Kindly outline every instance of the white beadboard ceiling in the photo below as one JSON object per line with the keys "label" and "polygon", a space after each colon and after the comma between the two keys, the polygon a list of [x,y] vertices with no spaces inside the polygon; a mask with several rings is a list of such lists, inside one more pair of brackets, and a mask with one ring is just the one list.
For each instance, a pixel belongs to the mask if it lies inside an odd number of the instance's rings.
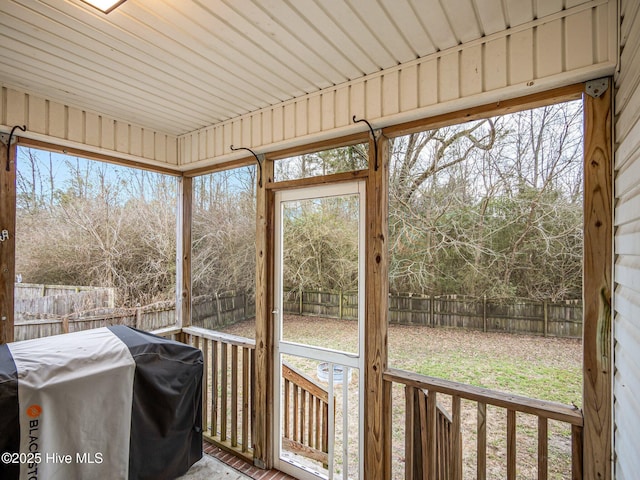
{"label": "white beadboard ceiling", "polygon": [[107,16],[78,0],[0,0],[0,83],[87,110],[107,115],[173,135],[179,135],[419,58],[573,7],[589,0],[129,0]]}

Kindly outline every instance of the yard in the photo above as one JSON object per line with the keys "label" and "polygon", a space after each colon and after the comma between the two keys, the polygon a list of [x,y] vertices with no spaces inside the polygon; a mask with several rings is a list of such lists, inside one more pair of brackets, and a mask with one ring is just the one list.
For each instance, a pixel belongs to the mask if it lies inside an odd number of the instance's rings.
{"label": "yard", "polygon": [[[582,396],[582,348],[580,340],[478,332],[465,330],[396,325],[389,325],[389,366],[423,374],[529,397],[559,402],[580,407]],[[357,322],[316,317],[285,316],[287,339],[302,343],[316,343],[315,339],[321,333],[323,337],[322,344],[340,350],[354,351],[357,346]],[[506,452],[505,437],[506,419],[502,413],[489,406],[487,414],[488,447],[487,470],[489,479],[506,477],[505,456]],[[519,414],[517,436],[518,478],[535,478],[537,462],[536,446],[537,426],[534,418]],[[571,453],[569,428],[554,422],[549,423],[549,478],[565,478],[570,475]],[[394,386],[393,395],[393,478],[404,478],[404,390]],[[462,402],[463,424],[464,478],[475,478],[475,436],[476,414],[473,404]],[[245,321],[224,328],[224,332],[252,338],[254,334],[254,321]],[[439,400],[447,410],[449,401],[442,395]],[[311,377],[316,373],[310,369],[306,370]],[[358,388],[352,380],[350,389]],[[305,363],[301,362],[299,368],[305,369]]]}

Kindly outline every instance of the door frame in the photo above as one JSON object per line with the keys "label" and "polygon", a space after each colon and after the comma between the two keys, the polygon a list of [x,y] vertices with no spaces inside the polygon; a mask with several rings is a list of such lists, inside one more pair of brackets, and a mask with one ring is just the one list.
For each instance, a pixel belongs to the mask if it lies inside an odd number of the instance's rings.
{"label": "door frame", "polygon": [[[281,437],[282,427],[281,402],[282,374],[282,355],[293,355],[320,361],[326,361],[358,369],[358,397],[359,478],[364,478],[364,440],[365,436],[364,423],[365,386],[364,369],[365,338],[366,258],[366,196],[367,184],[366,180],[352,180],[354,181],[305,186],[276,191],[273,200],[274,224],[273,234],[274,244],[272,315],[274,330],[274,343],[272,364],[274,413],[272,418],[273,464],[279,470],[294,475],[302,480],[323,478],[281,459],[282,445]],[[282,274],[283,268],[283,237],[282,206],[284,202],[309,199],[334,197],[348,195],[359,195],[358,214],[358,347],[357,352],[343,352],[315,346],[303,345],[282,340],[283,290]],[[330,371],[329,384],[329,439],[333,438],[334,433],[333,392],[335,387],[332,383],[333,376]],[[329,447],[329,471],[333,464],[333,450]]]}

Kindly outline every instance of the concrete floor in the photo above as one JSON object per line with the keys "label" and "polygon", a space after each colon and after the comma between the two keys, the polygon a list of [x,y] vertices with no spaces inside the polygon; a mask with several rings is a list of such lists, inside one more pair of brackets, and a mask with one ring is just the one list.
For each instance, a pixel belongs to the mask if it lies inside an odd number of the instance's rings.
{"label": "concrete floor", "polygon": [[251,478],[226,465],[222,462],[206,454],[203,454],[203,458],[192,466],[190,470],[183,476],[178,479],[183,480],[244,480],[248,479],[251,480]]}

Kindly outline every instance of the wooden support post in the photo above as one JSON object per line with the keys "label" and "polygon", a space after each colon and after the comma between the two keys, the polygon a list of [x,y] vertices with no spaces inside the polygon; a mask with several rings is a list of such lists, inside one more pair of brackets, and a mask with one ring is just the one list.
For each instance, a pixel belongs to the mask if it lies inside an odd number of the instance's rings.
{"label": "wooden support post", "polygon": [[178,212],[177,219],[177,250],[176,254],[177,258],[176,287],[177,296],[176,311],[177,316],[176,321],[179,328],[191,326],[191,242],[192,198],[192,185],[193,179],[190,177],[182,177],[179,181]]}
{"label": "wooden support post", "polygon": [[612,88],[610,80],[608,89],[597,98],[584,94],[584,120],[585,134],[584,157],[584,223],[583,320],[583,380],[584,448],[583,452],[584,478],[606,480],[612,478],[612,392],[611,388],[613,363],[612,354],[611,282],[612,278],[612,237],[613,233],[612,192],[611,92]]}
{"label": "wooden support post", "polygon": [[273,228],[273,191],[266,188],[268,184],[273,183],[273,161],[263,161],[262,187],[258,186],[256,204],[256,309],[255,388],[255,418],[253,439],[254,443],[254,464],[260,468],[272,468],[272,455],[273,381],[273,315],[273,246],[272,242]]}
{"label": "wooden support post", "polygon": [[[0,344],[14,342],[14,306],[15,260],[16,200],[16,145],[10,146],[0,142],[0,233],[2,240],[0,244]],[[7,148],[10,154],[9,170],[7,172]],[[6,134],[2,140],[8,141]]]}
{"label": "wooden support post", "polygon": [[548,304],[547,300],[544,300],[543,307],[543,320],[544,324],[543,327],[543,336],[546,337],[548,336]]}
{"label": "wooden support post", "polygon": [[[391,414],[385,407],[390,404],[390,398],[384,398],[390,390],[384,388],[383,374],[387,366],[387,336],[389,285],[388,278],[388,181],[389,143],[387,138],[381,135],[376,139],[369,139],[369,171],[366,194],[366,249],[365,276],[366,280],[365,327],[366,335],[364,353],[365,390],[364,395],[365,408],[364,419],[365,424],[364,453],[364,478],[373,480],[390,478],[390,460],[391,445],[385,445],[385,430],[391,427]],[[378,143],[378,160],[374,158],[374,140]]]}

